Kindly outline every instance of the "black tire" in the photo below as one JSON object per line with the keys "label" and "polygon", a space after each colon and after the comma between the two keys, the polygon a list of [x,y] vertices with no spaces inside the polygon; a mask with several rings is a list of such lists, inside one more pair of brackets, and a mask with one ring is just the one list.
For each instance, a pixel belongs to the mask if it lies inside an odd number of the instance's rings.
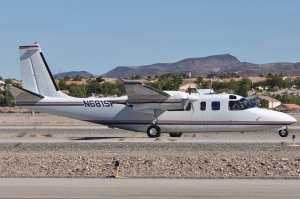
{"label": "black tire", "polygon": [[170,137],[181,137],[182,135],[182,133],[169,133]]}
{"label": "black tire", "polygon": [[159,127],[155,125],[152,125],[148,127],[147,132],[148,137],[153,138],[155,138],[160,137],[161,133],[161,131]]}
{"label": "black tire", "polygon": [[281,129],[283,130],[279,130],[279,135],[282,137],[287,137],[289,133],[287,129]]}

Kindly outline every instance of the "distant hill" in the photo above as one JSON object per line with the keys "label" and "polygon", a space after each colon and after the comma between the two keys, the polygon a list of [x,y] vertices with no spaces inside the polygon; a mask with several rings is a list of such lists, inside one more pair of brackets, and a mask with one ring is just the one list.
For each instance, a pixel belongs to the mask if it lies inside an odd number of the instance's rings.
{"label": "distant hill", "polygon": [[276,73],[280,74],[280,73],[288,75],[300,75],[300,63],[280,63],[258,64],[249,63],[245,62],[241,62],[235,57],[229,54],[224,54],[222,55],[217,55],[199,58],[189,58],[173,63],[158,63],[150,65],[140,66],[120,66],[104,74],[103,73],[103,77],[130,77],[134,75],[146,76],[151,75],[160,75],[164,73],[169,73],[190,72],[194,75],[221,74],[229,72],[233,72],[237,73],[241,75],[252,76],[257,76],[261,74]]}
{"label": "distant hill", "polygon": [[76,77],[77,75],[87,78],[87,79],[90,78],[91,75],[94,75],[86,71],[72,71],[70,72],[59,73],[52,76],[54,76],[54,79],[64,79],[65,76]]}

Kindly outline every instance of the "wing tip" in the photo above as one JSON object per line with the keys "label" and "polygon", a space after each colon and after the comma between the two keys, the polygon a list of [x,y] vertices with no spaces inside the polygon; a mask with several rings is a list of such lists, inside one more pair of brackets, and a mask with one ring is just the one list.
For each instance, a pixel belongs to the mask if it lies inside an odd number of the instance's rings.
{"label": "wing tip", "polygon": [[143,83],[139,80],[127,80],[123,79],[124,86],[125,85],[133,85],[134,84],[143,85]]}

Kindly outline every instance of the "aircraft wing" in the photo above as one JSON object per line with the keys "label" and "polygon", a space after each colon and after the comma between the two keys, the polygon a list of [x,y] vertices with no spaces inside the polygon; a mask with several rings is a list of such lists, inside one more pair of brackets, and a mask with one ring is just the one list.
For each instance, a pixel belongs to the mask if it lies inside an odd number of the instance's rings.
{"label": "aircraft wing", "polygon": [[168,93],[149,86],[142,83],[141,81],[137,80],[123,80],[123,82],[125,86],[128,98],[128,101],[133,102],[153,102],[164,101],[171,97],[172,96]]}
{"label": "aircraft wing", "polygon": [[172,93],[171,91],[162,91],[152,87],[144,84],[138,80],[123,80],[128,98],[125,102],[112,101],[115,103],[123,103],[127,105],[132,106],[135,111],[154,110],[160,110],[164,111],[169,110],[176,110],[185,109],[188,103],[189,102],[197,100],[198,98],[194,96],[189,96],[187,93],[176,91]]}

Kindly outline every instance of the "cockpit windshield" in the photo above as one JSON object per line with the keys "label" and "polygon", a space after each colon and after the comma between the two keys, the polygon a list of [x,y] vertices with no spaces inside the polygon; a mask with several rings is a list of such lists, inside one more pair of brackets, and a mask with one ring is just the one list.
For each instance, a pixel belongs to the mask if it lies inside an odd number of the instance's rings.
{"label": "cockpit windshield", "polygon": [[241,100],[229,101],[229,110],[243,110],[255,107],[255,104],[248,100],[244,98],[239,99]]}

